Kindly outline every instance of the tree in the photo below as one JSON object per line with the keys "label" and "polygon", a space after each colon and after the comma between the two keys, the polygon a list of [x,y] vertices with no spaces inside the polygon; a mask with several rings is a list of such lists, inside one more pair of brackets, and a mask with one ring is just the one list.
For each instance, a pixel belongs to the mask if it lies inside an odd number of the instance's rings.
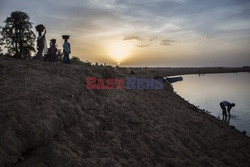
{"label": "tree", "polygon": [[72,64],[82,64],[84,62],[81,62],[80,58],[79,58],[75,56],[73,56],[70,60]]}
{"label": "tree", "polygon": [[[3,49],[2,51],[3,42],[1,37],[0,40],[0,53],[2,56],[3,52],[2,54]],[[1,26],[0,28],[1,30]]]}
{"label": "tree", "polygon": [[10,17],[6,17],[8,18],[3,22],[6,24],[2,29],[1,33],[2,37],[1,39],[4,43],[5,46],[10,54],[17,58],[31,58],[31,52],[35,50],[34,45],[35,39],[36,37],[34,33],[31,29],[32,27],[32,23],[28,20],[30,20],[30,17],[24,12],[19,11],[16,11],[12,12]]}
{"label": "tree", "polygon": [[0,54],[2,54],[2,44],[0,40]]}

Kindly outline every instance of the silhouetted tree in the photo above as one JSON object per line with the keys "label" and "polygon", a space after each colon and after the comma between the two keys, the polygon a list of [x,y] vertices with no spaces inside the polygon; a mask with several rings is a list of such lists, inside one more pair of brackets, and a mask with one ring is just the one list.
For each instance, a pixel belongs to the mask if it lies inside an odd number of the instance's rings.
{"label": "silhouetted tree", "polygon": [[12,12],[10,17],[9,17],[4,21],[5,25],[2,29],[1,33],[2,37],[2,41],[3,41],[5,46],[10,54],[17,58],[31,58],[31,51],[35,51],[34,44],[35,38],[36,38],[34,33],[31,29],[33,24],[29,21],[30,17],[24,12],[19,11],[15,11],[13,12]]}
{"label": "silhouetted tree", "polygon": [[[2,39],[0,35],[0,53],[2,56],[3,52],[2,54],[3,49],[2,48],[3,44],[4,44]],[[1,26],[0,29],[2,28]]]}
{"label": "silhouetted tree", "polygon": [[74,64],[81,64],[84,63],[80,60],[81,59],[75,56],[73,56],[70,60],[71,63]]}
{"label": "silhouetted tree", "polygon": [[93,64],[87,60],[88,61],[84,62],[87,66],[91,66]]}
{"label": "silhouetted tree", "polygon": [[0,53],[1,55],[3,50],[2,49],[2,44],[0,40]]}

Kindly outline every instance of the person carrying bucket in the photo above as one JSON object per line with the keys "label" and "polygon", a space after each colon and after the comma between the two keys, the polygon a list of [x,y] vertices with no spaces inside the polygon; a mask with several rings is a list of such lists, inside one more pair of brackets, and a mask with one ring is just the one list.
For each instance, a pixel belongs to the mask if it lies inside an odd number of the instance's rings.
{"label": "person carrying bucket", "polygon": [[[40,24],[35,27],[38,32],[39,37],[38,35],[37,40],[37,49],[38,51],[36,55],[36,59],[39,60],[43,60],[43,54],[44,54],[48,52],[47,44],[45,36],[46,35],[46,31],[45,27],[41,24]],[[42,34],[43,31],[45,31],[43,35]]]}
{"label": "person carrying bucket", "polygon": [[63,59],[63,63],[65,63],[70,64],[70,60],[69,55],[71,52],[70,43],[68,42],[69,36],[70,35],[62,35],[63,40],[64,38],[63,51],[64,55]]}

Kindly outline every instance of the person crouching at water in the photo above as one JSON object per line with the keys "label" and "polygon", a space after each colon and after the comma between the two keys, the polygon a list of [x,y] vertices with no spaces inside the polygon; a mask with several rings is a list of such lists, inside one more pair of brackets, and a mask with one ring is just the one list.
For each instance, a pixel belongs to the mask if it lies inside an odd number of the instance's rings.
{"label": "person crouching at water", "polygon": [[63,63],[67,63],[70,64],[70,60],[69,55],[71,53],[70,44],[68,41],[69,37],[69,35],[64,35],[62,36],[64,40],[63,49],[64,56],[63,59]]}
{"label": "person crouching at water", "polygon": [[50,61],[52,62],[56,62],[57,60],[57,52],[56,43],[56,39],[51,39],[51,45],[49,49]]}
{"label": "person crouching at water", "polygon": [[231,114],[230,116],[230,111],[232,108],[233,107],[236,105],[233,103],[231,103],[227,101],[222,101],[220,104],[221,109],[222,107],[223,119],[225,115],[226,118],[227,116],[227,111],[229,115],[230,118]]}

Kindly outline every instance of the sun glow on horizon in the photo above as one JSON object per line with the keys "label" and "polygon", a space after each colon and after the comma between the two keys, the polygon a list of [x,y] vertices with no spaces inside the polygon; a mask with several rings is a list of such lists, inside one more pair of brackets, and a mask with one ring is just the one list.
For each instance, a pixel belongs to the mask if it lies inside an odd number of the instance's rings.
{"label": "sun glow on horizon", "polygon": [[115,42],[117,43],[110,44],[108,48],[108,55],[114,60],[118,63],[120,63],[131,54],[131,49],[129,45],[125,43],[121,42]]}

